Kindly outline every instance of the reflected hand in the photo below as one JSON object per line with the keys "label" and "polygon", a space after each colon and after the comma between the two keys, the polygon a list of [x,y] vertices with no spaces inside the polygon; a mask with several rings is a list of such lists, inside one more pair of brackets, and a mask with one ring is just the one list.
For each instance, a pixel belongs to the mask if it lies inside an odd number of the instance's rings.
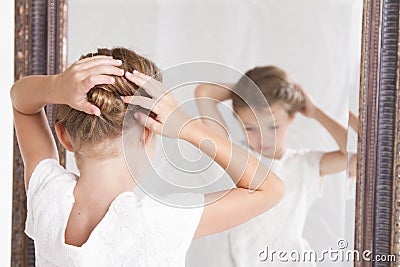
{"label": "reflected hand", "polygon": [[305,90],[301,85],[296,83],[295,86],[296,89],[300,91],[303,95],[305,100],[305,105],[302,111],[300,112],[305,116],[311,118],[313,118],[317,109],[317,107],[311,97]]}
{"label": "reflected hand", "polygon": [[183,138],[187,128],[187,124],[192,121],[190,116],[181,109],[175,98],[162,83],[149,76],[141,73],[135,70],[133,73],[126,72],[126,78],[146,91],[152,98],[141,96],[124,96],[123,101],[128,104],[137,105],[150,110],[157,115],[154,119],[141,112],[136,112],[135,117],[141,124],[153,132],[157,134],[172,138]]}
{"label": "reflected hand", "polygon": [[90,114],[100,115],[100,109],[96,106],[88,102],[87,95],[88,91],[96,85],[103,84],[112,84],[116,80],[111,75],[123,76],[125,71],[118,67],[123,63],[119,60],[116,60],[108,56],[94,56],[96,57],[87,58],[77,61],[74,63],[62,73],[54,76],[55,82],[55,88],[53,94],[53,98],[55,103],[67,104],[73,108]]}

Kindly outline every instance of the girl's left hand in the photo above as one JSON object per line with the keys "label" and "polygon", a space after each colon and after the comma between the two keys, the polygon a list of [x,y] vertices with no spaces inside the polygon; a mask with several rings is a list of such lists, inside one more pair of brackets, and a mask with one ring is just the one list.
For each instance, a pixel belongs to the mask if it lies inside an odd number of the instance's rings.
{"label": "girl's left hand", "polygon": [[305,99],[305,106],[303,110],[300,112],[305,116],[311,118],[313,118],[317,109],[317,107],[311,97],[300,84],[295,84],[295,88],[300,91],[303,95]]}
{"label": "girl's left hand", "polygon": [[160,82],[151,77],[139,72],[135,70],[133,73],[126,72],[125,77],[146,91],[152,98],[141,96],[124,96],[123,101],[129,104],[138,105],[155,113],[156,115],[155,119],[152,118],[141,112],[136,112],[135,117],[141,124],[153,132],[157,134],[172,138],[179,138],[184,139],[188,137],[190,131],[188,126],[193,120],[180,106],[176,99],[164,85]]}
{"label": "girl's left hand", "polygon": [[75,109],[91,114],[100,115],[100,109],[96,106],[87,101],[87,92],[96,85],[103,84],[111,84],[115,81],[112,75],[120,76],[124,76],[124,70],[118,67],[123,63],[119,60],[116,60],[109,56],[94,56],[94,57],[82,59],[74,63],[62,73],[54,76],[55,80],[54,90],[51,92],[55,103],[68,105]]}

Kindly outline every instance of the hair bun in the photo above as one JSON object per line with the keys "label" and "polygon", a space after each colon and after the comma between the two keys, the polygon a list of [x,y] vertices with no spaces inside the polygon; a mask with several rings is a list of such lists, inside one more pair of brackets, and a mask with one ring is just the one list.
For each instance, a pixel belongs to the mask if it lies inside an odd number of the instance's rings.
{"label": "hair bun", "polygon": [[124,111],[124,104],[120,96],[101,87],[97,86],[95,87],[94,87],[87,93],[88,101],[93,104],[97,106],[100,110],[102,114],[119,113]]}

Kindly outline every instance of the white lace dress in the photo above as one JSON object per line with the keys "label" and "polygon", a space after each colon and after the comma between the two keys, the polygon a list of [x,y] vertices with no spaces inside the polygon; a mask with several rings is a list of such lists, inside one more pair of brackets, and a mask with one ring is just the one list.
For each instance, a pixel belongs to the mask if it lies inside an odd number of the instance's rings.
{"label": "white lace dress", "polygon": [[[71,210],[75,201],[73,192],[77,179],[73,173],[67,172],[55,159],[45,159],[38,164],[31,177],[27,194],[27,216],[25,233],[34,240],[35,246],[36,266],[40,267],[47,266],[143,266],[149,267],[154,266],[163,266],[184,267],[186,252],[189,247],[203,212],[203,205],[199,205],[193,208],[181,208],[163,204],[144,193],[136,186],[134,192],[123,192],[115,198],[104,217],[91,233],[88,240],[80,247],[65,244],[65,230]],[[192,203],[204,203],[204,195],[195,193],[169,194],[170,200],[181,198]]]}

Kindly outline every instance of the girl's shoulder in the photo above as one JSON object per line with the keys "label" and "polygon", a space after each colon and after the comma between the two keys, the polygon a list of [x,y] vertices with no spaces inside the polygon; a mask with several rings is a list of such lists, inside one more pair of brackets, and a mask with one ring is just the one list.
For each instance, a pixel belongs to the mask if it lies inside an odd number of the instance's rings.
{"label": "girl's shoulder", "polygon": [[76,176],[72,173],[68,172],[56,159],[44,159],[38,163],[32,173],[27,190],[27,215],[25,229],[25,233],[32,238],[36,236],[40,236],[47,231],[55,231],[62,226],[65,218],[67,215],[63,212],[73,205],[73,192],[76,182]]}
{"label": "girl's shoulder", "polygon": [[58,184],[62,185],[68,183],[75,183],[77,178],[76,174],[69,172],[55,159],[47,158],[39,162],[33,171],[31,177],[29,181],[27,194],[33,191],[34,192],[38,190],[43,189],[49,186],[54,186]]}

